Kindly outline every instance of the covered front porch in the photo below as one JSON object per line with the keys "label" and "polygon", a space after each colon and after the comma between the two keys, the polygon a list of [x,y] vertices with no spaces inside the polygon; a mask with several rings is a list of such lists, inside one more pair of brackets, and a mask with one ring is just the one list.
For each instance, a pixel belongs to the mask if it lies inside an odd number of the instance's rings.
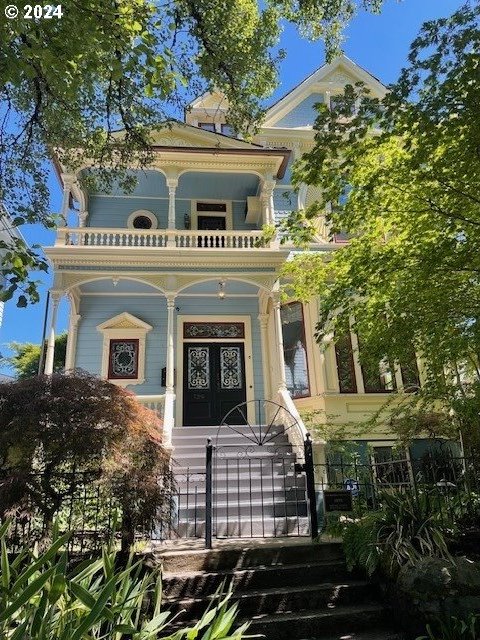
{"label": "covered front porch", "polygon": [[[245,420],[254,423],[252,400],[276,400],[298,415],[286,383],[279,284],[275,270],[243,267],[212,271],[156,273],[149,272],[137,273],[114,270],[91,273],[66,270],[58,272],[52,297],[52,304],[45,373],[52,374],[57,307],[62,295],[70,296],[71,308],[66,369],[82,368],[131,389],[142,403],[162,415],[165,444],[171,445],[173,428],[218,425],[231,407],[247,402]],[[135,379],[114,377],[109,363],[112,356],[111,345],[123,339],[136,343],[138,368]]]}

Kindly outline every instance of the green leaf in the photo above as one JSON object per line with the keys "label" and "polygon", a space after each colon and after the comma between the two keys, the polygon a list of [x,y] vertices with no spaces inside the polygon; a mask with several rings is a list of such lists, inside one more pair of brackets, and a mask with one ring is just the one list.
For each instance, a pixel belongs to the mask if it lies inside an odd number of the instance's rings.
{"label": "green leaf", "polygon": [[108,601],[115,592],[115,584],[118,576],[113,575],[106,584],[99,595],[89,613],[82,621],[72,635],[70,640],[81,640],[82,636],[102,617],[102,614]]}
{"label": "green leaf", "polygon": [[21,607],[42,589],[54,573],[56,567],[52,567],[39,576],[29,584],[25,588],[5,610],[0,616],[0,621],[5,621],[21,609]]}

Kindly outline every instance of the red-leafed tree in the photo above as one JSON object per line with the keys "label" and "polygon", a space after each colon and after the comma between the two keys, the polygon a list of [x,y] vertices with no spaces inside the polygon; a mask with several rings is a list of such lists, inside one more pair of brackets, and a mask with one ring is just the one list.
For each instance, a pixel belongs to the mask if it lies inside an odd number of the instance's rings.
{"label": "red-leafed tree", "polygon": [[49,526],[58,517],[65,504],[78,489],[79,477],[95,482],[96,490],[108,499],[108,505],[118,505],[122,518],[122,532],[126,543],[131,542],[134,529],[150,529],[169,513],[168,500],[170,486],[169,457],[162,443],[161,421],[156,414],[140,405],[132,393],[87,373],[77,371],[73,373],[36,377],[0,385],[0,517],[13,513],[28,516],[36,511]]}

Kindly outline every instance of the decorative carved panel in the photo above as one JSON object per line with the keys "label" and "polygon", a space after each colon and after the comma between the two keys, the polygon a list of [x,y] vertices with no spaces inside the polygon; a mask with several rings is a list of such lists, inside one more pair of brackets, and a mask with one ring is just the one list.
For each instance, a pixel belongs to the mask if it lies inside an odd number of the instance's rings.
{"label": "decorative carved panel", "polygon": [[209,351],[208,347],[198,346],[189,346],[188,351],[188,389],[193,390],[206,390],[210,388],[210,372]]}
{"label": "decorative carved panel", "polygon": [[139,343],[139,339],[122,340],[120,339],[110,340],[109,353],[109,371],[108,375],[109,379],[136,379],[138,376],[138,365]]}
{"label": "decorative carved panel", "polygon": [[226,322],[185,322],[183,337],[186,338],[216,339],[231,338],[244,338],[245,334],[244,323]]}
{"label": "decorative carved panel", "polygon": [[220,347],[220,362],[221,388],[229,390],[238,389],[242,389],[242,368],[240,347],[234,346]]}

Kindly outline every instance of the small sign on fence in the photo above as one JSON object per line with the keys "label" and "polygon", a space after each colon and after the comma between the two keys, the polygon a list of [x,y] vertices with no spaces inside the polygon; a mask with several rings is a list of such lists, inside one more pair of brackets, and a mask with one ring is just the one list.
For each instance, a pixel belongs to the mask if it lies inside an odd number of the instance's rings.
{"label": "small sign on fence", "polygon": [[348,490],[326,490],[323,492],[324,498],[324,506],[325,512],[339,512],[337,511],[351,512],[353,509],[352,496],[352,492]]}

